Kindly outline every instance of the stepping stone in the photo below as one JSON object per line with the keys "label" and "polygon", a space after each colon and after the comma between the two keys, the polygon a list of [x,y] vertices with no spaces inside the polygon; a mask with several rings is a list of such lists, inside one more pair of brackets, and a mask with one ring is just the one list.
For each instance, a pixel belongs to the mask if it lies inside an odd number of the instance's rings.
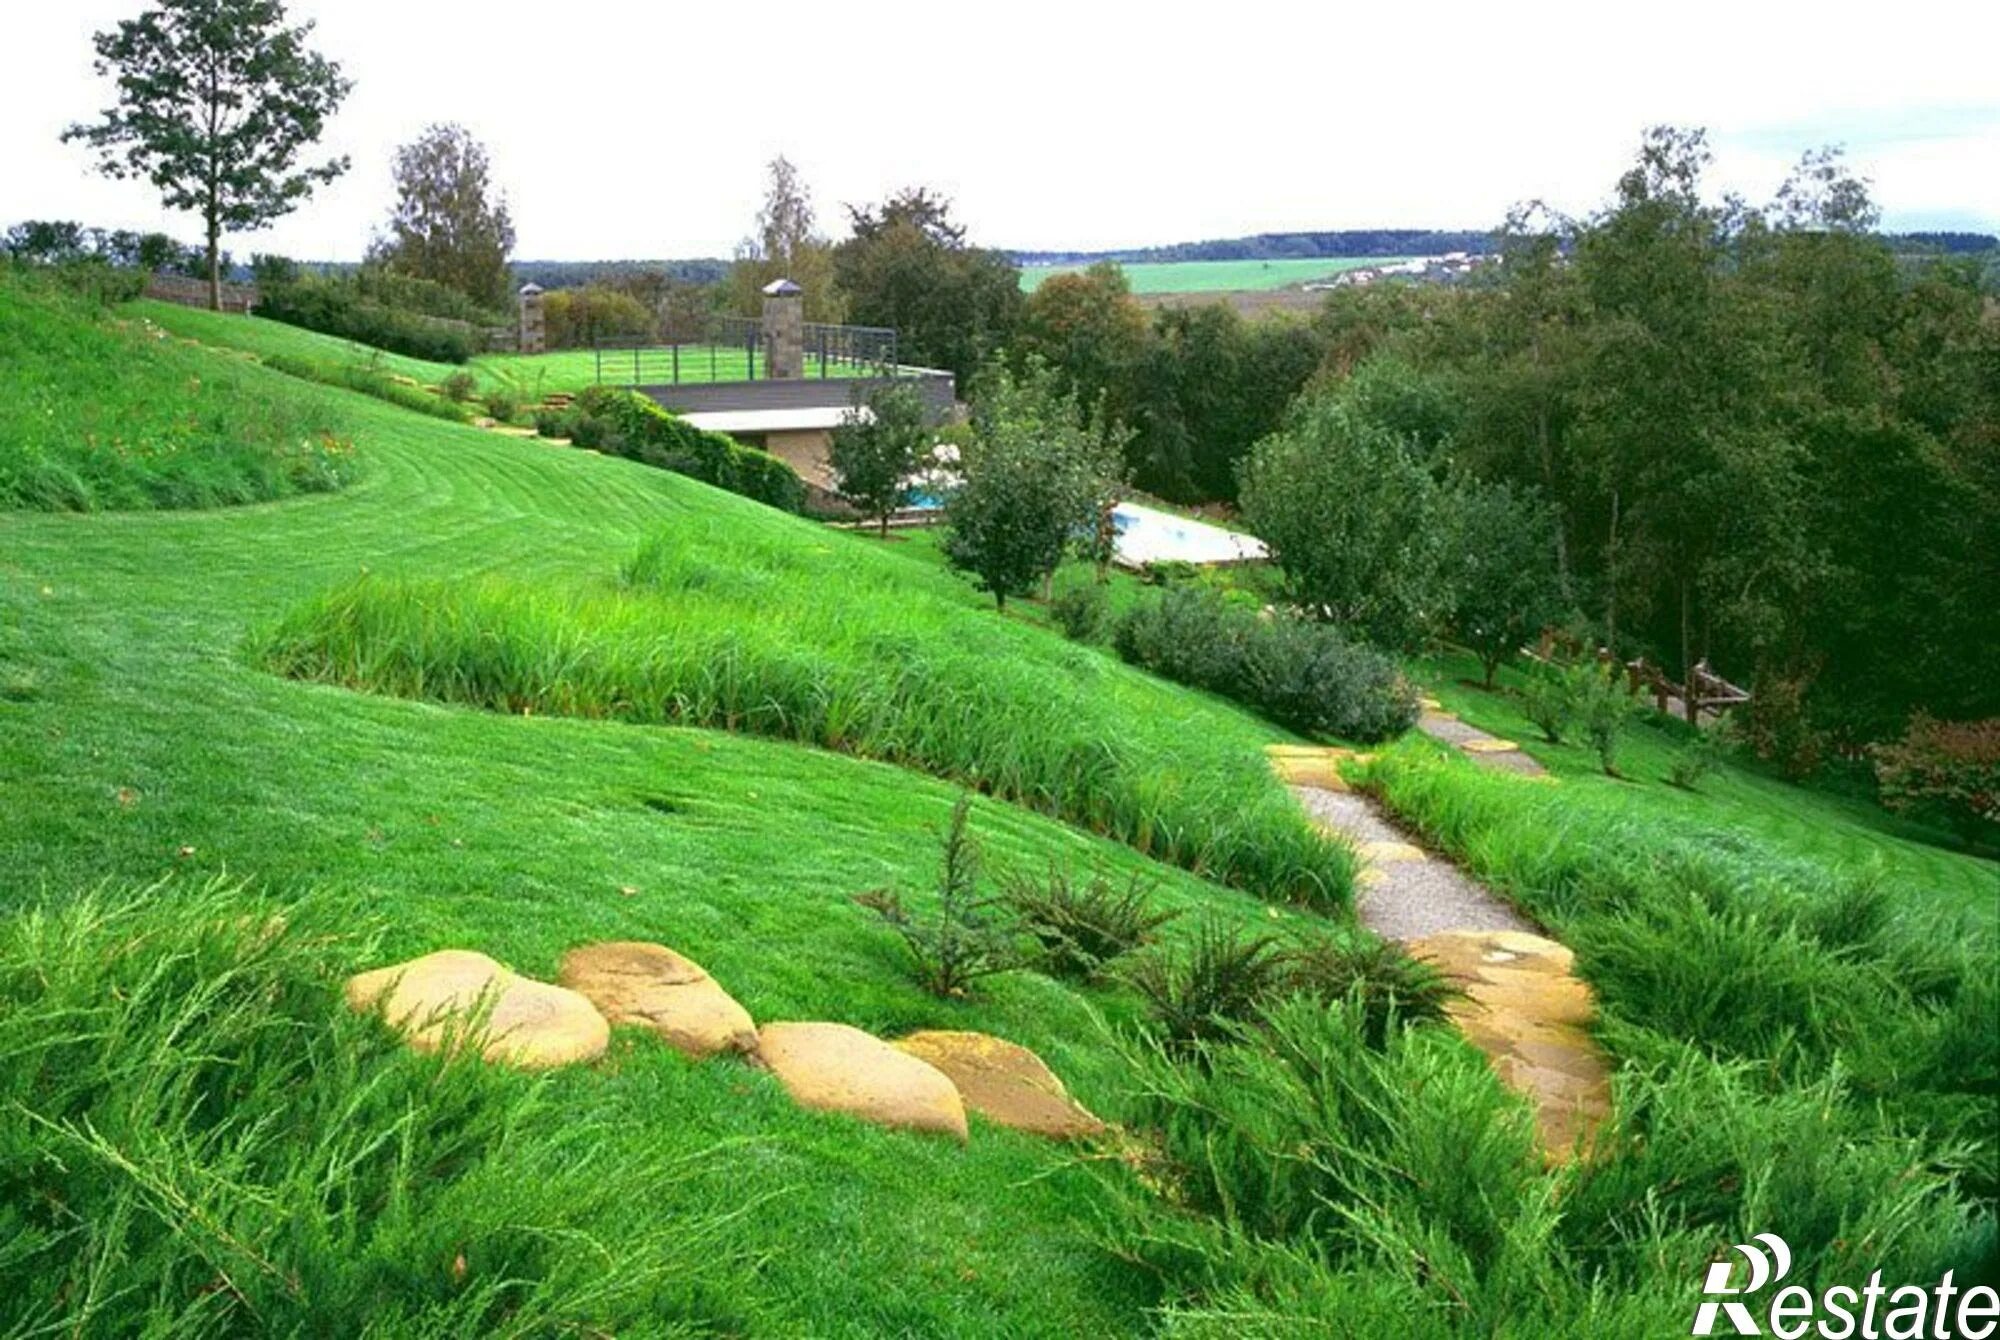
{"label": "stepping stone", "polygon": [[1384,840],[1360,842],[1355,848],[1362,861],[1369,864],[1380,864],[1398,862],[1420,862],[1429,858],[1421,848],[1407,842]]}
{"label": "stepping stone", "polygon": [[1588,1155],[1592,1136],[1610,1108],[1610,1065],[1587,1030],[1596,1013],[1589,986],[1573,974],[1573,953],[1561,944],[1527,932],[1451,930],[1413,941],[1411,950],[1431,960],[1467,993],[1446,1008],[1465,1036],[1486,1055],[1499,1078],[1530,1101],[1543,1154],[1554,1163]]}
{"label": "stepping stone", "polygon": [[1515,742],[1494,737],[1464,740],[1459,747],[1470,753],[1501,753],[1518,751],[1519,747]]}
{"label": "stepping stone", "polygon": [[1062,1082],[1033,1051],[1003,1039],[977,1032],[939,1030],[914,1033],[893,1043],[898,1050],[929,1063],[953,1081],[966,1107],[991,1121],[1013,1129],[1057,1139],[1075,1139],[1102,1133],[1106,1124],[1070,1098]]}
{"label": "stepping stone", "polygon": [[1340,764],[1350,760],[1363,765],[1372,762],[1374,756],[1339,747],[1273,744],[1264,749],[1275,772],[1284,783],[1291,786],[1308,786],[1336,792],[1348,792],[1351,788],[1340,772]]}
{"label": "stepping stone", "polygon": [[824,1022],[784,1022],[765,1025],[759,1032],[755,1060],[775,1075],[798,1105],[815,1110],[845,1113],[887,1127],[946,1134],[964,1143],[969,1136],[962,1097],[950,1078],[934,1066],[851,1026]]}
{"label": "stepping stone", "polygon": [[590,1001],[574,991],[517,975],[482,953],[445,949],[401,964],[357,974],[347,981],[345,993],[351,1008],[364,1012],[380,1008],[386,1021],[419,1051],[436,1051],[454,1037],[477,1041],[483,1058],[527,1068],[541,1068],[594,1059],[606,1050],[610,1026]]}
{"label": "stepping stone", "polygon": [[589,999],[613,1025],[636,1025],[650,1029],[682,1053],[697,1060],[719,1053],[748,1053],[757,1046],[757,1031],[749,1013],[695,962],[662,945],[646,942],[608,942],[574,948],[562,960],[558,981]]}

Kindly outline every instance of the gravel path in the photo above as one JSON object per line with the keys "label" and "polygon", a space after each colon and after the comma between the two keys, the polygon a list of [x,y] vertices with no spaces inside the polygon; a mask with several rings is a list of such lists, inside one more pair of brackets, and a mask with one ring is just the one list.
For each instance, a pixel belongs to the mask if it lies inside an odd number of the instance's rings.
{"label": "gravel path", "polygon": [[[1534,932],[1535,928],[1499,898],[1443,860],[1426,855],[1409,860],[1409,836],[1382,817],[1372,801],[1359,793],[1341,793],[1314,787],[1294,786],[1291,790],[1315,820],[1350,837],[1362,854],[1364,870],[1357,892],[1356,910],[1361,922],[1383,937],[1405,943],[1444,930],[1500,930]],[[1380,849],[1385,858],[1370,859],[1370,844],[1391,844]]]}
{"label": "gravel path", "polygon": [[1452,746],[1482,766],[1525,776],[1543,776],[1547,772],[1538,761],[1523,751],[1451,715],[1437,710],[1427,709],[1419,717],[1418,729],[1427,736]]}

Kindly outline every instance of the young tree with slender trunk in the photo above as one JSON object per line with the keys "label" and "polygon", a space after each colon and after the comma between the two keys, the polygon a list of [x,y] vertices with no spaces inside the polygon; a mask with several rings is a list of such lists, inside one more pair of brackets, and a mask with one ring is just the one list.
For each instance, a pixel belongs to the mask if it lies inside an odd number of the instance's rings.
{"label": "young tree with slender trunk", "polygon": [[137,177],[152,181],[168,208],[199,213],[204,223],[211,307],[221,309],[220,240],[226,231],[258,228],[293,210],[319,185],[332,180],[349,167],[345,156],[304,167],[298,162],[352,87],[338,65],[306,47],[313,24],[288,27],[280,0],[158,0],[157,6],[94,37],[96,72],[115,80],[118,101],[95,123],[69,126],[62,138],[86,143],[99,152],[101,172],[117,179]]}

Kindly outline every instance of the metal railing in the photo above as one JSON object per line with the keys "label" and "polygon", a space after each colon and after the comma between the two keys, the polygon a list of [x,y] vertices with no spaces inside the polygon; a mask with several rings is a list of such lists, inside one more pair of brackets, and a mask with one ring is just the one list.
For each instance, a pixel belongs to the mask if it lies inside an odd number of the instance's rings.
{"label": "metal railing", "polygon": [[[637,386],[768,380],[771,359],[760,321],[753,318],[714,316],[669,325],[658,337],[602,338],[594,343],[597,381],[601,384]],[[806,322],[803,329],[804,375],[823,378],[896,375],[896,333],[893,329]]]}

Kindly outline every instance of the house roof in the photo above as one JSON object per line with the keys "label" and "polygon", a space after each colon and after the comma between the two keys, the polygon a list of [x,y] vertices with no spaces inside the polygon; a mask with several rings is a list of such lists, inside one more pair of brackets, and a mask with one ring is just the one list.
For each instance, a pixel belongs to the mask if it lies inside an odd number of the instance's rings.
{"label": "house roof", "polygon": [[793,281],[787,278],[779,278],[764,286],[761,291],[765,296],[795,296],[803,293],[803,288]]}

